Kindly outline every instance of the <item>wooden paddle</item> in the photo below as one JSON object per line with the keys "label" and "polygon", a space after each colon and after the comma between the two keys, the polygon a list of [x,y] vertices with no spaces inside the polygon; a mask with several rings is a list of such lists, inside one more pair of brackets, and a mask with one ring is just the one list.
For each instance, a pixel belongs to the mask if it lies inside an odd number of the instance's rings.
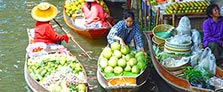
{"label": "wooden paddle", "polygon": [[[72,37],[70,37],[75,44],[83,51],[85,55],[87,55],[89,59],[92,59],[92,57],[84,50],[74,38],[71,34],[70,36]],[[67,31],[59,24],[60,23],[55,20],[57,19],[53,19],[62,30],[67,34],[69,34],[68,31]]]}

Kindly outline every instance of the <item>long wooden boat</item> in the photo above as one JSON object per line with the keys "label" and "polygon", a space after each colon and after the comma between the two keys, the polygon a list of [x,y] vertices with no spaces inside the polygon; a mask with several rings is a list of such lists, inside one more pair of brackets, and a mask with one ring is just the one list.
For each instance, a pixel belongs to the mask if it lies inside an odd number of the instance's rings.
{"label": "long wooden boat", "polygon": [[[37,80],[33,77],[31,73],[32,73],[29,69],[29,67],[30,61],[29,61],[31,58],[29,54],[28,55],[28,51],[26,55],[26,60],[24,66],[24,74],[25,80],[31,90],[35,92],[49,92],[49,89],[48,89],[42,85],[41,85],[39,80]],[[84,84],[85,86],[85,90],[87,90],[83,92],[89,92],[88,91],[87,75],[86,72],[82,64],[77,60],[75,60],[76,62],[75,64],[79,63],[82,69],[80,73],[79,72],[80,76],[77,74],[79,76],[72,77],[73,79],[77,78],[82,80],[83,81],[79,82],[80,84]],[[33,34],[34,30],[32,29],[27,29],[27,31],[29,39],[29,46],[32,42],[33,44]],[[68,50],[68,53],[66,48],[65,48],[61,45],[59,46],[63,48],[62,49],[66,49],[61,52],[62,54],[66,54],[65,56],[67,55],[73,57],[71,53]],[[55,50],[56,49],[46,49],[49,51],[48,55],[50,55],[55,54]],[[71,67],[71,65],[65,65],[66,63],[65,64],[61,66],[64,67],[62,66],[68,67],[66,66]],[[39,58],[38,56],[31,57],[33,58],[37,58],[35,57]],[[46,74],[48,72],[47,68],[43,68],[47,70]],[[68,85],[67,83],[70,83],[66,81],[66,86],[67,85]],[[48,75],[50,76],[53,72]],[[54,67],[59,67],[57,66],[52,66]],[[54,77],[57,78],[58,78],[58,76]],[[58,60],[59,62],[62,60]],[[47,80],[51,81],[49,79],[49,78]],[[60,85],[62,85],[62,84],[61,82]],[[65,79],[65,77],[62,78]],[[58,51],[58,49],[56,50],[57,51]],[[68,75],[63,75],[66,76]],[[58,80],[61,78],[57,79]],[[60,87],[63,88],[62,86]],[[53,58],[55,58],[54,56]],[[55,60],[57,60],[56,58]],[[66,62],[68,62],[67,60]],[[45,61],[44,63],[46,63]],[[56,68],[58,69],[60,68]],[[43,69],[42,71],[44,71]],[[56,75],[55,73],[54,75]],[[78,80],[77,82],[78,84]],[[82,92],[84,91],[80,91]],[[59,52],[56,52],[57,53]]]}
{"label": "long wooden boat", "polygon": [[[195,87],[190,84],[186,79],[182,78],[176,76],[161,65],[156,57],[155,53],[152,47],[152,46],[154,43],[152,41],[152,36],[153,36],[152,32],[147,31],[149,32],[144,32],[144,36],[145,35],[148,42],[149,52],[150,50],[151,59],[156,71],[157,71],[157,72],[161,77],[164,81],[177,91],[182,92],[214,92],[214,90],[213,90],[202,88]],[[216,76],[220,78],[223,78],[223,70],[221,68],[217,67],[216,68]]]}
{"label": "long wooden boat", "polygon": [[[142,72],[136,75],[138,76],[115,76],[108,78],[103,73],[101,70],[99,63],[100,59],[100,57],[103,55],[100,55],[98,63],[97,74],[97,79],[101,87],[107,91],[108,92],[136,92],[146,83],[148,78],[149,78],[150,70],[150,69],[149,65],[145,66],[145,69],[141,71]],[[149,60],[148,58],[146,62]],[[158,89],[156,88],[155,88],[156,90]],[[130,61],[125,61],[128,62]],[[139,62],[138,60],[137,62]],[[115,69],[114,70],[115,72]]]}
{"label": "long wooden boat", "polygon": [[[63,15],[65,23],[69,26],[67,27],[70,27],[72,30],[73,31],[84,37],[91,39],[99,39],[105,37],[109,31],[112,26],[108,21],[107,21],[109,25],[110,26],[98,28],[85,28],[77,27],[79,26],[75,24],[75,20],[79,21],[76,19],[81,18],[83,17],[77,17],[73,18],[69,17],[67,13],[66,12],[66,8],[64,8],[63,11]],[[106,13],[110,15],[110,11],[108,9],[107,5],[104,6],[107,7],[105,11]],[[104,1],[102,0],[99,1],[104,3]],[[66,3],[66,0],[65,1]]]}

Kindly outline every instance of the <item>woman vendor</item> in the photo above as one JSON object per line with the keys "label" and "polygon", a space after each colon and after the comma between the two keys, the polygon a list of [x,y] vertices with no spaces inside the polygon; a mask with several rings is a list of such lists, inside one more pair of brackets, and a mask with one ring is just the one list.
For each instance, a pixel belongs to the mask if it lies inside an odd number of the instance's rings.
{"label": "woman vendor", "polygon": [[85,26],[90,27],[104,27],[108,26],[108,23],[106,21],[107,14],[105,13],[102,6],[94,0],[85,0],[86,2],[82,7],[81,9],[84,15],[85,19]]}
{"label": "woman vendor", "polygon": [[203,35],[204,33],[203,42],[203,46],[205,47],[209,47],[212,51],[212,52],[215,56],[216,60],[216,64],[219,66],[222,66],[223,56],[223,18],[221,15],[220,17],[220,12],[219,8],[217,4],[212,4],[208,6],[206,10],[206,14],[208,17],[203,23]]}
{"label": "woman vendor", "polygon": [[69,37],[68,39],[68,35],[64,34],[65,35],[61,35],[57,34],[52,26],[49,22],[54,18],[55,18],[58,12],[57,8],[53,5],[47,2],[43,2],[39,4],[33,8],[31,12],[31,16],[36,20],[34,37],[34,43],[37,42],[43,42],[47,44],[54,44],[61,43],[62,40],[63,42],[63,40],[68,43]]}
{"label": "woman vendor", "polygon": [[143,41],[141,37],[141,32],[140,34],[139,26],[134,20],[134,13],[129,11],[127,11],[124,15],[123,20],[120,21],[112,27],[108,35],[107,36],[108,45],[110,46],[115,40],[119,40],[119,41],[121,45],[122,46],[129,45],[132,40],[134,39],[136,43],[136,44],[141,50],[142,51],[144,52]]}

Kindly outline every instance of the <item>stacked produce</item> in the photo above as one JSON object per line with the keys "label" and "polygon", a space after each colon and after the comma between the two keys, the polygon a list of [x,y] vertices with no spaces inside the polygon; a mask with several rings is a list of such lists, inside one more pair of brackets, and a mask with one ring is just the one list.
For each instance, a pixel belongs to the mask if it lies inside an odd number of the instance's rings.
{"label": "stacked produce", "polygon": [[131,76],[135,77],[139,75],[140,73],[144,71],[146,67],[148,62],[146,57],[142,51],[135,51],[131,50],[128,46],[121,47],[121,45],[117,42],[115,42],[111,44],[111,48],[107,47],[104,48],[99,58],[98,63],[99,69],[106,78],[110,78],[118,76]]}
{"label": "stacked produce", "polygon": [[207,1],[190,1],[186,2],[179,2],[181,3],[177,2],[172,4],[166,7],[166,11],[165,9],[166,14],[170,14],[174,13],[174,14],[189,13],[200,13],[205,12],[206,9],[209,4]]}
{"label": "stacked produce", "polygon": [[73,92],[71,91],[80,92],[86,92],[86,85],[85,85],[87,81],[86,78],[84,71],[84,69],[82,66],[75,57],[62,54],[47,54],[49,55],[45,55],[38,57],[28,59],[28,65],[27,63],[29,74],[30,72],[31,77],[37,81],[45,88],[52,92],[62,92],[60,91],[69,92]]}
{"label": "stacked produce", "polygon": [[[81,8],[84,4],[85,0],[66,0],[64,8],[65,8],[65,11],[68,16],[72,17],[73,15],[73,17],[78,15],[82,15]],[[107,6],[104,2],[103,0],[96,0],[96,2],[100,4],[107,13],[110,13],[108,11],[108,7]]]}

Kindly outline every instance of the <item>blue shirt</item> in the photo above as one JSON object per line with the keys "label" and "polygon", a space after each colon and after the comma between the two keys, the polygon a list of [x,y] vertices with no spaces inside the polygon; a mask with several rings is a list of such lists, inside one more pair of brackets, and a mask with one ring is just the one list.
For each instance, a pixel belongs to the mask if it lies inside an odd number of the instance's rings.
{"label": "blue shirt", "polygon": [[210,18],[206,19],[203,23],[203,33],[204,35],[203,40],[203,44],[205,48],[207,46],[209,42],[215,42],[219,44],[219,46],[221,46],[223,39],[223,17],[219,17],[217,21],[218,22],[215,22],[211,19],[213,18]]}
{"label": "blue shirt", "polygon": [[[123,40],[127,45],[130,44],[131,40],[133,39],[135,40],[138,47],[143,47],[144,43],[143,45],[143,39],[142,41],[141,34],[139,29],[139,25],[136,23],[134,21],[131,27],[132,28],[127,28],[126,24],[124,20],[122,20],[120,21],[112,27],[107,37],[108,43],[110,46],[114,41],[113,37],[114,38],[116,36],[117,36],[123,39]],[[128,31],[129,29],[129,33]]]}

